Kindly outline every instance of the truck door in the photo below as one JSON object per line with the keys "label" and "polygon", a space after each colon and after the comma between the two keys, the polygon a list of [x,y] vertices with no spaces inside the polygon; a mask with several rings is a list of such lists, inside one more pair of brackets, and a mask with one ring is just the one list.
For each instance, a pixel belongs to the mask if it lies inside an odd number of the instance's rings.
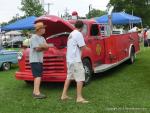
{"label": "truck door", "polygon": [[104,40],[101,38],[100,33],[99,26],[96,24],[92,24],[89,29],[90,33],[89,31],[89,39],[88,37],[89,46],[92,50],[92,55],[93,53],[92,57],[93,55],[93,59],[95,66],[97,66],[103,63],[104,59]]}

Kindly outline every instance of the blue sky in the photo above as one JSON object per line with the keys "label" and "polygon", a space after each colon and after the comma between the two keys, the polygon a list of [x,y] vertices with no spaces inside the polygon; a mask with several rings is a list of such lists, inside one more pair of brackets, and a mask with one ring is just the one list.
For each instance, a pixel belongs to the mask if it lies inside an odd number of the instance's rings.
{"label": "blue sky", "polygon": [[[106,8],[106,6],[109,1],[110,0],[43,0],[45,4],[50,3],[52,3],[52,5],[50,5],[50,14],[56,15],[60,15],[59,16],[64,13],[65,9],[67,8],[69,13],[71,13],[73,11],[77,11],[80,17],[81,16],[86,16],[84,15],[88,13],[88,7],[90,3],[92,6],[92,8],[100,9],[101,10],[105,10]],[[23,15],[23,11],[22,13],[19,9],[21,6],[21,0],[0,0],[0,23],[5,22],[7,22],[12,19],[12,17],[17,15],[20,14],[18,15]],[[47,11],[48,10],[47,5],[44,5],[44,9]]]}

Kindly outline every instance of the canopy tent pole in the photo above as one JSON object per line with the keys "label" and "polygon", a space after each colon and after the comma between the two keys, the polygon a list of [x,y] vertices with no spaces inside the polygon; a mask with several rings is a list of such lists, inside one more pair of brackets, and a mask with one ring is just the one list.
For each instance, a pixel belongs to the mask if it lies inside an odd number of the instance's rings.
{"label": "canopy tent pole", "polygon": [[110,29],[110,35],[111,35],[113,30],[112,17],[112,12],[114,8],[114,5],[113,7],[110,3],[107,7],[108,9],[107,8],[108,16],[108,22]]}
{"label": "canopy tent pole", "polygon": [[143,24],[141,20],[141,28],[143,28]]}

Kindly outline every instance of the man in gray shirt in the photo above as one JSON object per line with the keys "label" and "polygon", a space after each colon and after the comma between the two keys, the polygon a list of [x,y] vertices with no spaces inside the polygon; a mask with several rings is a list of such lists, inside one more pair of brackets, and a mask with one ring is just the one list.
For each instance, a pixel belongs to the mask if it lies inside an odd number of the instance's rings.
{"label": "man in gray shirt", "polygon": [[33,97],[37,99],[42,99],[47,97],[43,94],[41,94],[40,89],[41,78],[43,70],[43,65],[42,67],[43,61],[43,51],[47,50],[48,49],[48,45],[45,40],[44,37],[41,36],[45,33],[45,27],[43,23],[41,22],[39,22],[35,24],[35,33],[36,34],[32,35],[30,42],[30,48],[29,59],[31,67],[33,78],[34,76],[34,82]]}

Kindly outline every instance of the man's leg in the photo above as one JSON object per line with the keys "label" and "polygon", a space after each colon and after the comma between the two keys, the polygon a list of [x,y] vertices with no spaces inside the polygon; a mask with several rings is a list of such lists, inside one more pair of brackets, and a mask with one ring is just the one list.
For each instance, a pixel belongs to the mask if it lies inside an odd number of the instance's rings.
{"label": "man's leg", "polygon": [[63,100],[69,98],[67,94],[67,92],[71,82],[71,80],[66,79],[65,82],[62,94],[61,99]]}
{"label": "man's leg", "polygon": [[71,99],[67,94],[68,89],[70,85],[72,78],[73,70],[74,66],[71,64],[67,63],[67,78],[66,78],[63,90],[61,98],[61,100],[70,99]]}
{"label": "man's leg", "polygon": [[33,93],[33,97],[36,99],[42,99],[46,98],[46,95],[42,94],[40,91],[41,77],[36,77],[34,80],[34,86]]}
{"label": "man's leg", "polygon": [[61,99],[63,100],[69,98],[69,95],[68,97],[67,92],[71,82],[71,80],[66,79],[65,82],[62,94]]}
{"label": "man's leg", "polygon": [[35,77],[34,80],[34,85],[33,94],[38,95],[40,94],[40,87],[41,81],[41,77]]}
{"label": "man's leg", "polygon": [[83,82],[81,81],[79,82],[77,82],[77,100],[83,100],[82,91],[83,86]]}
{"label": "man's leg", "polygon": [[82,95],[83,82],[81,81],[79,82],[77,82],[77,98],[76,102],[81,103],[88,103],[90,101],[85,100]]}
{"label": "man's leg", "polygon": [[79,63],[75,63],[75,69],[74,74],[77,85],[76,88],[77,86],[77,102],[81,101],[79,102],[83,101],[82,102],[84,101],[85,103],[85,99],[83,98],[82,91],[83,87],[83,83],[85,80],[85,71],[83,67],[83,65],[80,61]]}

